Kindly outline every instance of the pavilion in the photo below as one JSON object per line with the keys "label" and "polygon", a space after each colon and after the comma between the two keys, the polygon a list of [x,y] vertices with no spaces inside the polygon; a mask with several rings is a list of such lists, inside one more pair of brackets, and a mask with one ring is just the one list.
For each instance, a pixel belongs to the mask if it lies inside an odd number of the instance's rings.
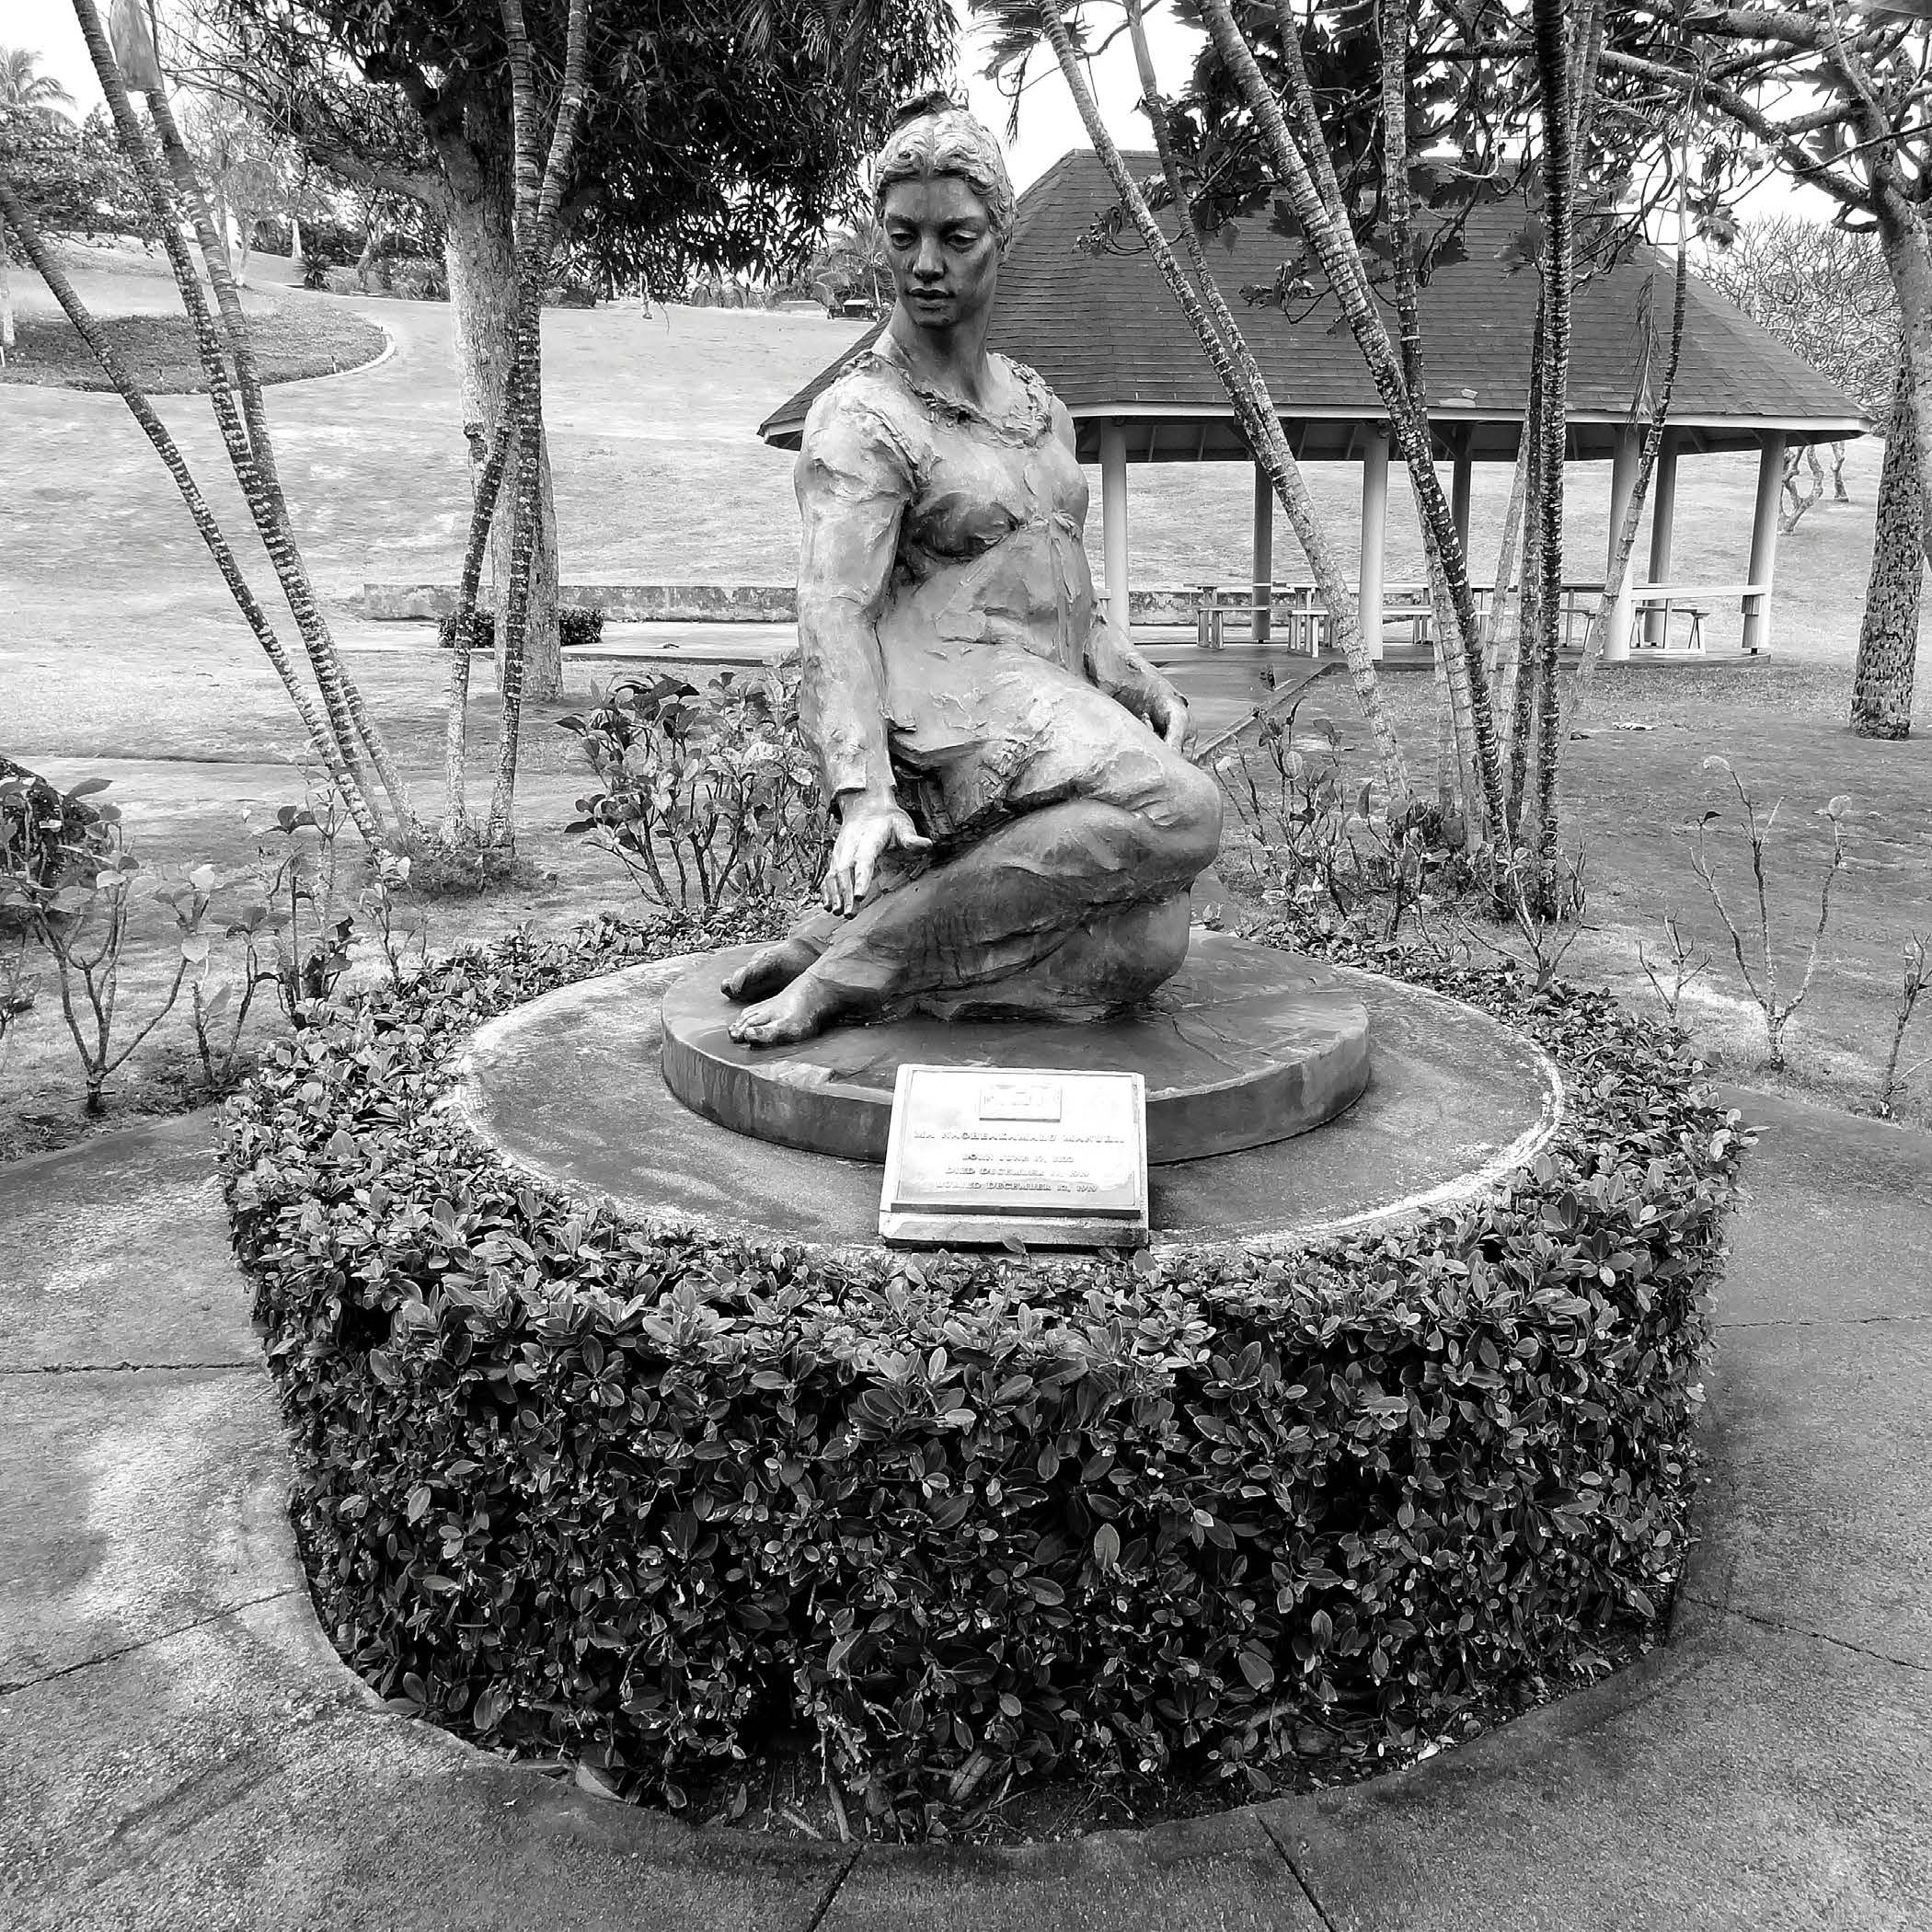
{"label": "pavilion", "polygon": [[[1128,472],[1133,462],[1255,461],[1225,394],[1145,252],[1082,253],[1077,243],[1116,200],[1098,155],[1081,149],[1064,156],[1019,197],[991,345],[1033,365],[1064,401],[1075,421],[1080,459],[1100,465],[1105,592],[1117,618],[1128,612]],[[1653,479],[1648,582],[1628,583],[1605,642],[1606,658],[1625,658],[1638,628],[1649,644],[1665,643],[1671,602],[1738,598],[1744,651],[1767,648],[1783,467],[1789,446],[1856,438],[1870,427],[1859,404],[1695,276],[1669,426]],[[1240,302],[1241,285],[1271,282],[1290,247],[1258,217],[1241,224],[1231,250],[1215,244],[1211,259],[1281,412],[1288,444],[1301,461],[1358,461],[1362,469],[1361,616],[1364,634],[1380,655],[1390,436],[1368,373],[1326,283],[1302,320]],[[1466,226],[1467,259],[1435,270],[1421,297],[1436,457],[1452,466],[1452,509],[1466,538],[1474,463],[1514,461],[1522,431],[1538,280],[1534,271],[1512,272],[1499,257],[1524,219],[1520,202],[1475,211]],[[1667,326],[1672,258],[1647,247],[1620,267],[1581,284],[1575,297],[1568,385],[1570,460],[1608,462],[1613,541],[1634,489],[1640,439],[1629,417],[1641,343],[1644,286],[1654,268],[1660,327]],[[1671,582],[1677,464],[1684,454],[1748,450],[1760,453],[1749,562],[1742,580],[1719,586]],[[1251,601],[1256,641],[1265,640],[1273,600],[1272,490],[1256,465]],[[759,426],[768,443],[796,450],[810,404],[844,364],[841,356]],[[1138,178],[1158,166],[1151,153],[1126,157]]]}

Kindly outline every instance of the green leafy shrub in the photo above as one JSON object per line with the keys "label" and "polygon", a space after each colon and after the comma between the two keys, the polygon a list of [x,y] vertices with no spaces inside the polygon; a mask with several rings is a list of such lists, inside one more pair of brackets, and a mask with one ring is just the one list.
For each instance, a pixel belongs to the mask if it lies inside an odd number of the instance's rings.
{"label": "green leafy shrub", "polygon": [[[191,969],[207,954],[202,925],[212,903],[213,872],[151,894],[167,906],[177,926],[172,978],[155,1006],[128,1037],[123,960],[135,903],[136,881],[144,869],[114,805],[87,803],[109,783],[96,777],[53,796],[52,805],[22,776],[0,781],[0,921],[29,938],[55,968],[62,1016],[81,1064],[86,1113],[104,1112],[106,1084],[172,1010]],[[25,947],[15,953],[6,974],[9,1005],[17,1012]]]}
{"label": "green leafy shrub", "polygon": [[565,607],[558,610],[560,649],[584,649],[595,647],[601,640],[607,615],[602,607],[581,608]]}
{"label": "green leafy shrub", "polygon": [[[494,650],[496,622],[493,611],[479,608],[472,611],[467,629],[468,650],[473,652],[489,652]],[[438,645],[442,650],[454,649],[460,613],[453,609],[443,615],[438,624]]]}
{"label": "green leafy shrub", "polygon": [[724,672],[702,692],[674,674],[620,681],[594,692],[591,714],[559,719],[559,727],[577,735],[598,786],[576,802],[579,817],[566,826],[621,861],[641,894],[672,914],[706,913],[743,901],[799,895],[815,880],[825,843],[825,821],[817,781],[799,730],[797,673],[777,670],[753,681]]}
{"label": "green leafy shrub", "polygon": [[[86,780],[65,793],[34,772],[0,754],[0,879],[46,887],[83,852],[105,858],[111,837],[98,808],[86,802],[89,797],[106,788],[107,780]],[[31,926],[29,906],[24,903],[0,908],[0,931],[20,931]]]}
{"label": "green leafy shrub", "polygon": [[1496,1199],[1279,1254],[1231,1247],[1100,1264],[832,1252],[631,1225],[507,1172],[441,1106],[454,1054],[481,1020],[563,983],[750,930],[648,932],[605,918],[560,946],[514,936],[283,1041],[223,1120],[221,1157],[236,1236],[296,1447],[295,1517],[322,1618],[345,1659],[380,1690],[488,1742],[576,1754],[631,1790],[680,1803],[778,1731],[815,1731],[841,1777],[904,1823],[1054,1765],[1101,1777],[1181,1772],[1265,1793],[1311,1735],[1368,1759],[1433,1736],[1511,1679],[1589,1660],[1611,1625],[1658,1614],[1681,1565],[1711,1284],[1741,1151],[1739,1125],[1696,1081],[1679,1036],[1628,1018],[1604,995],[1420,961],[1405,970],[1526,1026],[1566,1070],[1569,1112],[1553,1144]]}

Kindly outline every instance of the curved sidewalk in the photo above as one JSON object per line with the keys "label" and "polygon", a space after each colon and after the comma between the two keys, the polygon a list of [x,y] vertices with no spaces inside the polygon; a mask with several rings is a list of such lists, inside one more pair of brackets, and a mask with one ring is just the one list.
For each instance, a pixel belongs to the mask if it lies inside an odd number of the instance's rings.
{"label": "curved sidewalk", "polygon": [[0,1170],[0,1926],[21,1927],[623,1926],[629,1932],[920,1931],[1386,1932],[1827,1926],[1869,1931],[1932,1926],[1932,1135],[1746,1094],[1764,1137],[1746,1171],[1754,1197],[1735,1224],[1708,1435],[1714,1478],[1671,1643],[1627,1673],[1396,1777],[1184,1824],[1008,1851],[859,1849],[687,1828],[501,1762],[388,1710],[340,1666],[313,1619],[283,1512],[289,1471],[207,1156],[207,1117],[132,1128]]}

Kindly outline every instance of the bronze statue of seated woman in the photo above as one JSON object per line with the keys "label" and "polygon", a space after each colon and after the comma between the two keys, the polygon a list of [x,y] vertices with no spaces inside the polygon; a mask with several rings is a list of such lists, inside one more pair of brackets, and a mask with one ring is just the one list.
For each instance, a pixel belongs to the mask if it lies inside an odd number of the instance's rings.
{"label": "bronze statue of seated woman", "polygon": [[1188,708],[1174,688],[1097,606],[1081,536],[1088,497],[1067,411],[1033,372],[985,349],[1001,254],[1014,218],[1014,195],[995,142],[982,123],[947,101],[918,102],[890,136],[875,165],[875,196],[898,300],[885,330],[815,402],[806,424],[795,477],[804,524],[798,603],[803,672],[801,715],[837,824],[822,906],[727,980],[723,991],[744,1005],[731,1037],[760,1047],[800,1041],[834,1025],[916,1008],[948,1017],[1022,1012],[1093,1017],[1139,1000],[1179,969],[1188,949],[1188,887],[1218,852],[1222,811],[1216,785],[1182,755]]}

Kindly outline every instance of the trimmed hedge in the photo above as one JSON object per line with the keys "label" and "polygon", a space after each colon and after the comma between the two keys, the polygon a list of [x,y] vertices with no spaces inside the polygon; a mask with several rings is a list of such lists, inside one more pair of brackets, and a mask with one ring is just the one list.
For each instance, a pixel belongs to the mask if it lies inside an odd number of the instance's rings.
{"label": "trimmed hedge", "polygon": [[441,1107],[453,1056],[480,1020],[570,980],[745,934],[643,929],[605,917],[559,945],[516,937],[289,1039],[223,1118],[221,1155],[235,1229],[296,1448],[295,1519],[322,1616],[345,1659],[380,1690],[485,1742],[574,1754],[634,1791],[682,1804],[779,1732],[815,1731],[873,1811],[937,1816],[1016,1774],[1225,1777],[1239,1798],[1290,1780],[1298,1746],[1373,1756],[1419,1743],[1524,1674],[1588,1662],[1609,1627],[1657,1616],[1682,1561],[1709,1293],[1742,1146],[1737,1119],[1698,1087],[1681,1040],[1569,984],[1532,999],[1509,974],[1404,965],[1404,972],[1523,1024],[1564,1067],[1570,1112],[1554,1143],[1501,1199],[1274,1256],[1231,1247],[1095,1263],[828,1253],[627,1226],[507,1172]]}

